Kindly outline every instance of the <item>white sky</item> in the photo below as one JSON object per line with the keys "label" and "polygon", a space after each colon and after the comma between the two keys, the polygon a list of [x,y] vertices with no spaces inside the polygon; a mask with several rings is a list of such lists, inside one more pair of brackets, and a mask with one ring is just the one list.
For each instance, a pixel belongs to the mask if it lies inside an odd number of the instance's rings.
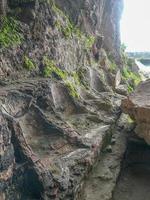
{"label": "white sky", "polygon": [[121,21],[121,37],[122,43],[125,43],[127,47],[127,51],[150,51],[150,0],[124,0],[124,10]]}

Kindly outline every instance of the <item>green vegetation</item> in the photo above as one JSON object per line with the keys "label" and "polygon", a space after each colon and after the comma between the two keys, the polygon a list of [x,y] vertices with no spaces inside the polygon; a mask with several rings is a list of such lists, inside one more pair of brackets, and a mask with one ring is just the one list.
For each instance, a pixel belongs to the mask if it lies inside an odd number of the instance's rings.
{"label": "green vegetation", "polygon": [[[54,2],[52,4],[52,8],[55,13],[59,15],[57,20],[56,19],[55,25],[58,29],[58,30],[62,32],[65,38],[68,38],[72,36],[73,30],[74,29],[73,25],[70,20],[68,16],[64,14],[62,10],[61,10],[56,6]],[[59,17],[60,16],[61,16],[63,20],[63,23]]]}
{"label": "green vegetation", "polygon": [[133,87],[128,84],[127,87],[129,93],[132,93],[134,89]]}
{"label": "green vegetation", "polygon": [[132,92],[135,86],[136,86],[141,82],[141,78],[140,75],[133,72],[129,70],[130,69],[126,66],[125,68],[124,66],[122,73],[122,77],[125,81],[129,81],[128,84],[128,92]]}
{"label": "green vegetation", "polygon": [[74,26],[74,34],[75,34],[77,38],[81,39],[84,34],[82,33],[80,29]]}
{"label": "green vegetation", "polygon": [[75,83],[75,84],[80,85],[81,85],[81,83],[80,78],[77,72],[74,72],[70,75],[72,76]]}
{"label": "green vegetation", "polygon": [[77,78],[79,81],[78,85],[83,86],[85,87],[83,88],[89,89],[88,83],[86,79],[85,78],[85,74],[87,69],[79,68],[76,73],[76,76],[79,78]]}
{"label": "green vegetation", "polygon": [[121,47],[121,52],[123,52],[124,53],[127,47],[124,43],[122,43],[120,49]]}
{"label": "green vegetation", "polygon": [[128,57],[125,51],[126,49],[126,47],[123,43],[121,46],[121,52],[122,60],[124,64],[124,67],[122,71],[122,78],[127,82],[128,88],[128,92],[132,92],[133,91],[135,86],[136,86],[141,82],[141,78],[140,75],[134,72],[129,68],[132,67],[134,63],[134,59]]}
{"label": "green vegetation", "polygon": [[[128,66],[128,64],[132,63],[131,62],[131,60],[130,62],[128,56],[125,51],[126,49],[126,45],[125,44],[121,44],[121,46],[120,51],[122,60],[125,66]],[[132,65],[129,65],[129,67],[130,66]]]}
{"label": "green vegetation", "polygon": [[107,59],[108,59],[110,63],[110,68],[109,66],[110,72],[116,72],[117,68],[117,66],[112,55],[112,54],[109,53],[107,57]]}
{"label": "green vegetation", "polygon": [[131,79],[135,85],[135,86],[139,84],[141,82],[141,78],[140,75],[137,74],[129,70],[128,67],[124,67],[123,69],[122,76],[126,79]]}
{"label": "green vegetation", "polygon": [[24,67],[28,70],[30,71],[36,68],[35,64],[34,63],[29,57],[25,56],[24,57]]}
{"label": "green vegetation", "polygon": [[[77,38],[82,40],[83,41],[83,45],[84,45],[86,49],[91,49],[93,44],[94,44],[95,40],[95,37],[92,35],[85,35],[84,32],[83,34],[79,28],[78,28],[70,21],[69,16],[65,15],[64,12],[55,5],[54,1],[49,0],[52,6],[52,8],[56,15],[58,15],[57,18],[56,23],[55,21],[55,26],[61,33],[62,31],[62,33],[66,39],[67,39],[73,36],[73,35],[77,37]],[[60,17],[61,15],[61,19]]]}
{"label": "green vegetation", "polygon": [[71,96],[77,98],[79,98],[79,93],[78,95],[77,87],[75,86],[78,86],[74,83],[68,80],[64,82],[66,83],[65,84],[67,87]]}
{"label": "green vegetation", "polygon": [[110,71],[112,72],[116,72],[117,66],[115,62],[114,61],[110,61]]}
{"label": "green vegetation", "polygon": [[23,39],[23,37],[21,33],[20,32],[19,28],[19,24],[14,18],[10,17],[5,17],[3,20],[3,24],[1,29],[0,32],[0,46],[3,47],[7,48],[8,47],[21,44],[21,43]]}
{"label": "green vegetation", "polygon": [[61,69],[56,66],[58,65],[56,65],[54,60],[52,60],[48,59],[45,55],[44,60],[44,65],[45,65],[43,73],[44,77],[59,78],[62,80],[63,80],[64,84],[65,84],[69,91],[70,95],[76,98],[79,98],[79,95],[77,90],[77,86],[81,85],[80,84],[80,79],[77,73],[76,72],[68,73],[67,71],[61,70]]}
{"label": "green vegetation", "polygon": [[68,75],[67,72],[64,71],[57,67],[54,60],[51,60],[46,57],[44,57],[44,65],[45,65],[43,73],[44,73],[44,77],[50,77],[52,78],[54,74],[61,78],[62,80],[66,79]]}
{"label": "green vegetation", "polygon": [[65,37],[66,38],[67,38],[71,37],[73,29],[72,25],[70,24],[72,23],[68,23],[66,27],[64,28],[62,28],[62,32]]}
{"label": "green vegetation", "polygon": [[127,120],[129,124],[130,122],[130,124],[134,123],[134,122],[128,114]]}
{"label": "green vegetation", "polygon": [[64,25],[62,24],[60,20],[56,20],[55,25],[58,29],[60,31],[61,31],[65,38],[70,38],[72,35],[73,31],[73,27],[69,20],[66,21],[68,22]]}
{"label": "green vegetation", "polygon": [[95,41],[95,37],[91,35],[89,35],[85,37],[85,45],[86,49],[91,49]]}

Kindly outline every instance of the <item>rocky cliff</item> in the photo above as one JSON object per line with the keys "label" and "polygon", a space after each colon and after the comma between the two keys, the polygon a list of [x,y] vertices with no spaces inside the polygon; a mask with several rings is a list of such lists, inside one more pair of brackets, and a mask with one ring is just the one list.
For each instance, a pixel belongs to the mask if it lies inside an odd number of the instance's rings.
{"label": "rocky cliff", "polygon": [[150,95],[150,90],[149,86],[150,82],[149,80],[146,81],[141,83],[132,94],[122,101],[122,109],[123,109],[125,113],[129,114],[131,117],[136,123],[136,127],[135,131],[139,137],[144,139],[149,145],[150,143],[150,126],[149,116],[150,98],[149,93]]}
{"label": "rocky cliff", "polygon": [[0,199],[8,200],[63,199],[67,200],[76,199],[80,199],[80,193],[85,178],[97,160],[101,151],[110,141],[117,122],[120,116],[121,112],[119,107],[122,99],[127,94],[126,85],[126,79],[130,77],[129,82],[133,85],[133,77],[131,73],[122,70],[124,61],[122,60],[120,48],[119,21],[122,9],[122,0],[96,0],[92,1],[84,0],[78,0],[74,1],[68,0],[10,0],[6,1],[0,0],[0,17],[1,21],[0,40],[0,136]]}
{"label": "rocky cliff", "polygon": [[[122,6],[120,1],[115,2],[113,1],[107,1],[99,0],[91,2],[89,1],[76,1],[75,3],[71,1],[59,1],[53,2],[52,0],[48,1],[13,1],[9,0],[7,7],[5,2],[1,1],[1,17],[3,19],[0,37],[1,55],[0,65],[1,71],[1,76],[14,76],[15,78],[20,77],[20,70],[23,76],[28,76],[35,74],[39,74],[43,72],[44,65],[43,61],[46,56],[50,59],[54,61],[56,65],[62,69],[71,70],[77,70],[81,67],[85,67],[90,66],[92,61],[96,65],[98,65],[97,60],[102,59],[101,50],[102,45],[111,57],[112,56],[116,61],[120,61],[119,55],[120,51],[119,20]],[[25,69],[30,67],[26,65],[32,65],[32,71]],[[2,17],[7,13],[7,17]],[[66,49],[68,50],[66,54]]]}

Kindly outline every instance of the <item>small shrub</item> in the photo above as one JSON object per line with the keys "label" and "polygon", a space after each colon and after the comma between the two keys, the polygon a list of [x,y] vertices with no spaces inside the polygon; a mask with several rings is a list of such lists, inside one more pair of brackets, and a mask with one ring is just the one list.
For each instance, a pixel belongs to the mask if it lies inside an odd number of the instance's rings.
{"label": "small shrub", "polygon": [[[55,62],[53,61],[55,60],[51,60],[46,57],[44,57],[44,65],[45,65],[43,73],[45,78],[46,77],[57,78],[55,77],[57,76],[63,80],[64,83],[68,89],[71,96],[75,98],[79,98],[79,95],[77,90],[77,86],[81,85],[80,84],[80,79],[78,75],[78,73],[74,72],[69,73],[66,71],[62,70],[56,66]],[[54,76],[55,74],[56,76]]]}
{"label": "small shrub", "polygon": [[80,78],[77,72],[73,72],[72,75],[73,78],[76,85],[81,85]]}
{"label": "small shrub", "polygon": [[117,66],[115,62],[113,61],[111,62],[110,63],[110,70],[111,72],[115,72],[117,68]]}
{"label": "small shrub", "polygon": [[67,38],[71,37],[71,36],[73,32],[73,28],[74,29],[73,25],[70,20],[68,16],[63,13],[63,11],[58,8],[55,4],[56,3],[53,3],[52,8],[55,13],[63,18],[65,23],[64,24],[59,20],[61,19],[56,20],[55,25],[58,29],[58,30],[62,32],[66,39]]}
{"label": "small shrub", "polygon": [[26,56],[24,56],[24,67],[28,70],[30,71],[31,70],[35,69],[36,67],[32,60]]}
{"label": "small shrub", "polygon": [[134,88],[130,85],[128,83],[127,88],[128,92],[131,93],[133,92]]}
{"label": "small shrub", "polygon": [[87,49],[91,49],[95,41],[95,37],[91,35],[87,35],[89,36],[86,36],[85,41],[85,46]]}
{"label": "small shrub", "polygon": [[67,78],[68,75],[67,72],[64,71],[57,67],[54,61],[55,60],[51,60],[46,57],[44,57],[44,65],[45,65],[43,73],[44,73],[44,77],[52,77],[53,75],[54,74],[55,74],[63,80]]}
{"label": "small shrub", "polygon": [[23,39],[23,37],[21,33],[20,34],[19,26],[18,22],[13,18],[11,17],[7,18],[9,17],[4,17],[3,20],[2,28],[0,30],[0,46],[3,47],[7,48],[8,47],[21,44],[21,43]]}
{"label": "small shrub", "polygon": [[129,93],[133,92],[133,91],[135,87],[136,86],[141,82],[141,78],[140,75],[137,74],[129,70],[130,69],[126,66],[125,68],[124,66],[122,73],[122,77],[125,81],[129,80],[131,81],[127,82],[128,91]]}
{"label": "small shrub", "polygon": [[133,81],[135,85],[135,86],[139,84],[141,82],[141,78],[140,75],[137,74],[129,70],[128,67],[124,67],[122,73],[122,77],[123,75],[124,79],[129,79],[133,80]]}
{"label": "small shrub", "polygon": [[80,38],[84,35],[83,34],[79,28],[75,27],[74,26],[74,30],[73,30],[75,35],[76,35],[78,39],[82,39]]}
{"label": "small shrub", "polygon": [[64,82],[66,83],[65,84],[67,87],[71,96],[75,98],[79,98],[79,96],[78,92],[76,88],[76,85],[72,82],[68,80]]}
{"label": "small shrub", "polygon": [[73,30],[73,26],[69,20],[69,18],[66,23],[67,24],[61,24],[63,23],[59,20],[56,20],[55,24],[55,28],[56,26],[57,28],[61,33],[62,31],[62,33],[66,39],[67,38],[68,38],[72,36]]}
{"label": "small shrub", "polygon": [[127,120],[129,124],[130,122],[130,124],[134,123],[134,122],[128,114]]}

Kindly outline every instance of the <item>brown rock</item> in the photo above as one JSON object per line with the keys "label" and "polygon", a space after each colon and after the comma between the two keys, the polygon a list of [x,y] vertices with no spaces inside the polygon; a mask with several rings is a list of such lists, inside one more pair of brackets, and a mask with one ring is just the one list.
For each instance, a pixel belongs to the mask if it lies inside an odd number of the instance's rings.
{"label": "brown rock", "polygon": [[148,80],[146,81],[141,83],[137,88],[134,93],[133,93],[125,99],[122,102],[122,108],[125,113],[129,114],[132,119],[134,119],[137,125],[135,130],[138,136],[142,138],[149,144],[150,144],[150,80]]}

